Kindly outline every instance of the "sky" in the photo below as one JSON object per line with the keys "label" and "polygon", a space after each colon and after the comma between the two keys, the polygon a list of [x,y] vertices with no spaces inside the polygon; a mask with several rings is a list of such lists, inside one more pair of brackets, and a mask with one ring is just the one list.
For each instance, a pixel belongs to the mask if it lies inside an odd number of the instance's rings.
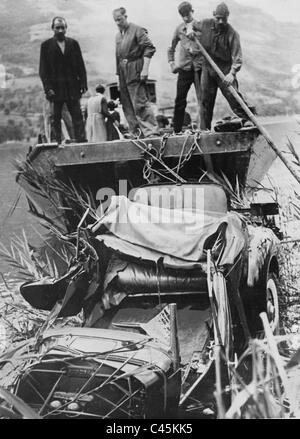
{"label": "sky", "polygon": [[277,20],[287,22],[289,21],[294,22],[300,22],[300,0],[236,0],[238,3],[257,7],[262,9],[275,17]]}
{"label": "sky", "polygon": [[[238,3],[258,7],[272,15],[279,21],[285,21],[300,22],[300,0],[236,0]],[[142,5],[149,2],[142,0],[96,0],[97,3],[109,6],[116,7],[122,4],[135,14],[143,16],[145,14],[145,10]],[[202,5],[206,8],[211,11],[215,5],[221,2],[221,0],[190,0],[196,9],[198,4]],[[170,1],[158,0],[152,0],[151,3],[155,9],[158,8],[168,14]],[[173,0],[175,10],[180,1],[181,0]],[[85,3],[95,3],[95,0],[88,0],[84,0]],[[109,12],[112,7],[108,7]],[[104,15],[107,11],[103,11]]]}
{"label": "sky", "polygon": [[[124,6],[127,10],[129,21],[135,22],[147,28],[153,36],[155,26],[155,36],[157,40],[161,41],[160,50],[166,52],[170,37],[174,31],[174,25],[180,22],[177,7],[182,0],[76,0],[82,4],[79,9],[75,8],[74,0],[30,0],[37,7],[54,15],[61,14],[67,18],[70,29],[69,37],[76,33],[77,39],[82,40],[90,35],[90,41],[85,43],[85,49],[93,66],[96,70],[104,73],[111,72],[114,67],[114,46],[111,42],[115,40],[116,27],[112,18],[112,10],[117,7]],[[254,6],[272,15],[278,20],[300,22],[300,0],[225,0],[230,8],[236,2],[241,5]],[[223,0],[190,0],[193,5],[196,19],[212,16],[212,12],[217,4]],[[32,39],[46,39],[49,35],[49,23],[40,23],[32,27]],[[163,73],[165,66],[160,65],[158,56],[152,64],[152,72],[160,78]],[[99,54],[102,50],[108,60],[104,66]],[[232,23],[236,22],[238,14],[232,9]],[[243,36],[243,28],[239,27],[239,32]]]}
{"label": "sky", "polygon": [[[126,7],[131,16],[133,15],[135,19],[143,19],[145,16],[145,11],[152,13],[157,11],[165,15],[169,14],[173,15],[173,11],[176,10],[180,0],[95,0],[79,0],[84,4],[93,8],[91,9],[99,10],[101,7],[102,19],[111,19],[111,10],[116,7],[121,6]],[[277,20],[282,21],[300,22],[300,0],[235,0],[242,5],[248,5],[257,7],[274,16]],[[222,0],[190,0],[194,6],[195,11],[200,8],[211,12],[216,4]],[[37,5],[41,5],[45,9],[51,10],[54,2],[50,0],[32,0]],[[72,9],[72,0],[61,0],[61,4],[65,4],[66,8]],[[172,12],[170,9],[170,5],[174,2],[174,8]],[[227,1],[230,5],[230,0]]]}

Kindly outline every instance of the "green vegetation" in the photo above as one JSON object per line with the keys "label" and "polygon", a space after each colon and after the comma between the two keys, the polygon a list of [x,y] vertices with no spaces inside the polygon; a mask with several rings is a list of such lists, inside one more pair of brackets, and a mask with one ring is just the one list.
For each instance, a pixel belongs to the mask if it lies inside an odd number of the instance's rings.
{"label": "green vegetation", "polygon": [[0,143],[12,140],[21,140],[34,137],[37,137],[38,134],[42,125],[41,114],[43,107],[43,96],[41,86],[29,86],[25,89],[19,88],[10,88],[2,90],[0,94]]}

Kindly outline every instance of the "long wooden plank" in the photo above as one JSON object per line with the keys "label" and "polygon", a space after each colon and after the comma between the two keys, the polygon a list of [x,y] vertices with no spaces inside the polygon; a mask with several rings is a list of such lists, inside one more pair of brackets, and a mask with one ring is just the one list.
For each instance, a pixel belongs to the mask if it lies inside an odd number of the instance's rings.
{"label": "long wooden plank", "polygon": [[[85,143],[79,144],[72,144],[60,147],[50,149],[46,146],[37,146],[30,158],[33,161],[38,158],[39,163],[43,161],[43,155],[47,156],[51,155],[51,161],[58,167],[82,165],[89,164],[139,160],[143,157],[143,153],[136,144],[129,140],[106,142],[94,144]],[[244,152],[252,149],[258,136],[257,130],[252,129],[230,133],[216,133],[206,132],[201,135],[198,140],[199,148],[195,148],[194,155],[209,154],[218,154],[232,152]],[[195,140],[194,136],[173,136],[168,138],[166,142],[163,157],[178,157],[182,154],[184,155],[189,151]],[[139,142],[142,147],[146,145],[159,151],[161,146],[161,138],[157,138],[143,140],[143,143]],[[184,150],[182,151],[184,145]]]}

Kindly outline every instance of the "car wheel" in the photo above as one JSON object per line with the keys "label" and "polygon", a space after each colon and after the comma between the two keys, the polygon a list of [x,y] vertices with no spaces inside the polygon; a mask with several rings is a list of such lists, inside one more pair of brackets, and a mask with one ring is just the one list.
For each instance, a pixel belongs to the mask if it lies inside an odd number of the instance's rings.
{"label": "car wheel", "polygon": [[279,335],[280,321],[280,306],[282,303],[281,289],[278,277],[273,271],[268,271],[264,276],[262,275],[259,281],[253,290],[248,291],[248,299],[245,303],[245,308],[249,327],[252,337],[257,338],[264,338],[264,334],[262,321],[260,317],[261,313],[266,312],[272,331],[275,335]]}
{"label": "car wheel", "polygon": [[266,286],[265,310],[273,333],[275,334],[279,334],[279,296],[280,288],[278,279],[275,273],[270,272],[272,273],[268,273],[267,281]]}

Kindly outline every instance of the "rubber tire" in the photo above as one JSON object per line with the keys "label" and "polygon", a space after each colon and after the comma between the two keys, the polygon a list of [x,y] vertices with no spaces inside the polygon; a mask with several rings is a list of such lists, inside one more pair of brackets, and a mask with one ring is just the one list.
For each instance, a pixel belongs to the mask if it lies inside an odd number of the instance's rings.
{"label": "rubber tire", "polygon": [[[263,325],[260,317],[260,313],[265,312],[267,313],[269,320],[274,320],[274,324],[271,324],[274,335],[279,335],[279,326],[280,307],[282,298],[281,294],[282,294],[278,277],[273,271],[267,272],[262,276],[254,288],[247,291],[248,295],[244,304],[250,331],[253,338],[264,338]],[[271,303],[274,305],[275,311],[275,319],[270,318],[272,311]],[[270,304],[269,305],[270,299],[272,299]],[[273,299],[269,296],[272,295]]]}
{"label": "rubber tire", "polygon": [[280,328],[280,314],[279,305],[280,287],[278,278],[276,274],[272,272],[269,272],[267,278],[266,289],[265,306],[265,310],[267,314],[273,334],[278,335]]}

